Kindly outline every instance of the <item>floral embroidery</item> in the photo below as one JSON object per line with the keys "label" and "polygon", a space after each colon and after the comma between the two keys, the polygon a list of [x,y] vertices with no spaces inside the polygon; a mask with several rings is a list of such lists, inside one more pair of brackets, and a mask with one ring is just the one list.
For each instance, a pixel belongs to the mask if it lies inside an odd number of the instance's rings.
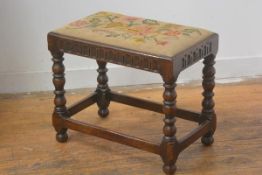
{"label": "floral embroidery", "polygon": [[149,26],[139,25],[140,26],[136,26],[134,27],[129,29],[130,32],[135,34],[136,35],[146,36],[148,34],[152,32],[153,28]]}
{"label": "floral embroidery", "polygon": [[169,30],[165,32],[162,34],[169,36],[178,36],[182,33],[180,31],[174,30]]}
{"label": "floral embroidery", "polygon": [[88,22],[84,20],[77,20],[79,21],[75,21],[69,24],[70,27],[73,28],[83,28],[87,26]]}
{"label": "floral embroidery", "polygon": [[67,27],[69,29],[81,29],[85,28],[95,33],[102,35],[106,37],[117,38],[127,40],[131,40],[138,44],[140,43],[151,42],[155,43],[157,45],[163,46],[168,45],[170,40],[175,40],[174,39],[178,40],[182,37],[190,37],[194,34],[201,35],[200,29],[192,28],[185,28],[179,25],[160,22],[155,20],[138,18],[136,17],[131,17],[113,13],[105,12],[100,12],[69,24]]}
{"label": "floral embroidery", "polygon": [[159,25],[158,22],[159,21],[148,19],[144,19],[143,22],[144,24],[151,25]]}

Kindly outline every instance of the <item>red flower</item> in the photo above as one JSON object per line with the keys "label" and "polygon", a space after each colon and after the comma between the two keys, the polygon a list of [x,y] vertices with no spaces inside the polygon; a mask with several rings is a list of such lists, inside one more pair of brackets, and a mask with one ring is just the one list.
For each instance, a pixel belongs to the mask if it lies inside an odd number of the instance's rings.
{"label": "red flower", "polygon": [[88,22],[83,20],[80,20],[73,22],[68,25],[71,27],[78,28],[82,28],[87,26],[88,24]]}
{"label": "red flower", "polygon": [[133,28],[133,31],[137,32],[138,34],[144,36],[151,33],[153,28],[152,27],[144,26],[137,26]]}
{"label": "red flower", "polygon": [[167,31],[164,33],[162,34],[169,36],[178,36],[182,33],[178,31],[174,31],[170,30],[171,31]]}
{"label": "red flower", "polygon": [[126,21],[130,21],[128,22],[133,21],[140,19],[141,18],[134,17],[130,17],[128,16],[123,19]]}

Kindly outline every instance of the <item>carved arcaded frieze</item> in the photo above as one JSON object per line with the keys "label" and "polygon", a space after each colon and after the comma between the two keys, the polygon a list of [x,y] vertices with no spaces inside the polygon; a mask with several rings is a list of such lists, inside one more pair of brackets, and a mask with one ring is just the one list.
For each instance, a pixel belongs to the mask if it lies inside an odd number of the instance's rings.
{"label": "carved arcaded frieze", "polygon": [[194,48],[185,53],[182,59],[182,69],[184,69],[188,67],[196,62],[202,58],[206,57],[207,56],[212,53],[212,44],[213,46],[212,42],[208,42],[201,44],[201,45]]}
{"label": "carved arcaded frieze", "polygon": [[160,66],[159,62],[155,59],[149,56],[141,55],[120,50],[115,50],[111,48],[107,48],[98,46],[95,46],[90,44],[77,42],[62,40],[58,40],[57,43],[57,47],[62,50],[66,53],[69,53],[81,56],[97,59],[99,60],[127,66],[148,71],[155,72],[159,72],[160,68]]}

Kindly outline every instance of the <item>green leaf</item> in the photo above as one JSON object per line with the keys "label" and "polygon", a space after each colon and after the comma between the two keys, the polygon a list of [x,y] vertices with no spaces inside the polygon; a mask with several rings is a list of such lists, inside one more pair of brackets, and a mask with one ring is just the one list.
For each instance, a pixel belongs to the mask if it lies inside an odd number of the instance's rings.
{"label": "green leaf", "polygon": [[157,20],[146,19],[144,20],[143,21],[144,24],[153,25],[159,25],[159,24]]}

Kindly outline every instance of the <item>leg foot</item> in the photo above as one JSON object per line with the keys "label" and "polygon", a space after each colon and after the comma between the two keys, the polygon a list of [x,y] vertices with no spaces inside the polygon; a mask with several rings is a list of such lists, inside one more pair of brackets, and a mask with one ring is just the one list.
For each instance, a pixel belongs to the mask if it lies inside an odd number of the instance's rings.
{"label": "leg foot", "polygon": [[202,144],[206,146],[209,146],[213,144],[214,140],[213,134],[212,133],[208,133],[202,137],[201,140]]}
{"label": "leg foot", "polygon": [[163,171],[164,171],[166,175],[174,175],[176,171],[176,165],[164,165],[163,167]]}
{"label": "leg foot", "polygon": [[64,132],[60,132],[56,134],[56,140],[61,143],[63,143],[67,141],[68,139],[68,135],[66,131]]}
{"label": "leg foot", "polygon": [[98,112],[99,116],[103,118],[105,118],[109,115],[109,111],[108,108],[104,108],[106,109],[99,109]]}

